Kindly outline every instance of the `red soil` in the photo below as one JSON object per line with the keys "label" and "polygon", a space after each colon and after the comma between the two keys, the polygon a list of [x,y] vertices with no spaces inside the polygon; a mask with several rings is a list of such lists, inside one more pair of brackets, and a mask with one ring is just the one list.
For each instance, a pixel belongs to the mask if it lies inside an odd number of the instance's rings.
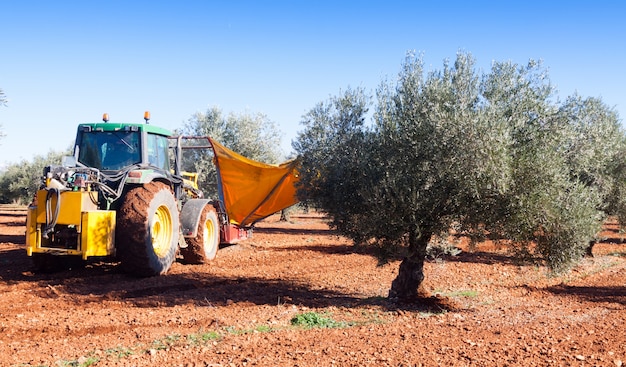
{"label": "red soil", "polygon": [[[398,268],[398,261],[380,266],[372,255],[355,250],[347,240],[330,232],[322,216],[314,214],[293,216],[290,224],[271,217],[260,223],[252,239],[220,250],[215,260],[205,265],[184,265],[177,262],[164,277],[136,278],[123,274],[115,262],[96,262],[85,267],[52,274],[34,274],[24,248],[24,211],[2,210],[0,214],[0,366],[413,366],[622,366],[626,359],[626,248],[614,224],[607,226],[606,240],[594,246],[594,254],[569,273],[550,277],[542,267],[517,264],[504,250],[485,244],[454,257],[427,262],[425,286],[433,295],[424,305],[397,305],[387,301],[386,294]],[[332,322],[325,328],[307,328],[292,325],[291,318],[310,312]]]}

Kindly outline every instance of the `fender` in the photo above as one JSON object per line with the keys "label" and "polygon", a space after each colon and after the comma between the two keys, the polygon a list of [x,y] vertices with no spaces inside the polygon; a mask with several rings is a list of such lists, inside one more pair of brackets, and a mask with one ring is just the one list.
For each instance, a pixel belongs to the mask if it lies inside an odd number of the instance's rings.
{"label": "fender", "polygon": [[157,170],[153,169],[147,169],[141,168],[129,172],[124,183],[127,184],[143,184],[147,183],[161,179],[165,179],[169,183],[172,179],[163,173]]}
{"label": "fender", "polygon": [[209,204],[212,201],[208,199],[189,199],[184,205],[181,211],[180,216],[181,231],[182,231],[184,237],[189,238],[193,238],[197,236],[198,230],[198,226],[200,219],[201,214],[205,206]]}

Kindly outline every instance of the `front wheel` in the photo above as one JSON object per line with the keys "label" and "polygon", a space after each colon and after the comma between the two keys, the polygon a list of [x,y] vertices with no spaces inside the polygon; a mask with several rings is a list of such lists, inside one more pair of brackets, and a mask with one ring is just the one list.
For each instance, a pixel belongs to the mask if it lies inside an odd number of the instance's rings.
{"label": "front wheel", "polygon": [[195,238],[187,240],[187,248],[181,248],[181,254],[185,263],[190,264],[204,264],[216,257],[219,245],[219,224],[216,211],[212,205],[206,205],[201,214],[198,226],[198,232]]}
{"label": "front wheel", "polygon": [[140,276],[149,276],[163,274],[167,272],[175,260],[178,245],[179,225],[179,215],[175,198],[168,185],[157,182],[152,182],[128,191],[118,212],[116,235],[116,249],[124,270],[130,273]]}

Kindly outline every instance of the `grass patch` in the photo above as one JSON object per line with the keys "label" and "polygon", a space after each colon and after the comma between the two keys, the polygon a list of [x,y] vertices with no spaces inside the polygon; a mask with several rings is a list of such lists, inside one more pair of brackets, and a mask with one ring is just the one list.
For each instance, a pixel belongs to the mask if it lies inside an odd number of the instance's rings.
{"label": "grass patch", "polygon": [[263,333],[270,332],[273,330],[270,326],[264,325],[259,325],[254,329],[254,333],[255,332]]}
{"label": "grass patch", "polygon": [[104,351],[108,355],[114,356],[118,358],[119,359],[127,357],[134,354],[133,350],[129,348],[119,346],[121,347],[111,348]]}
{"label": "grass patch", "polygon": [[194,346],[203,345],[210,341],[218,340],[221,338],[220,334],[214,331],[205,332],[201,331],[200,332],[188,335],[186,338],[189,343]]}
{"label": "grass patch", "polygon": [[329,317],[323,316],[322,314],[315,312],[307,312],[294,316],[291,320],[291,325],[307,329],[316,328],[341,328],[345,327],[350,326],[347,322],[340,322],[336,321]]}
{"label": "grass patch", "polygon": [[161,339],[158,339],[152,342],[152,349],[161,350],[166,350],[170,348],[172,346],[176,344],[181,340],[181,336],[178,334],[173,334],[165,337]]}
{"label": "grass patch", "polygon": [[235,329],[237,328],[231,326],[224,328],[225,331],[230,334],[236,335],[240,335],[254,333],[262,333],[271,332],[275,330],[271,327],[267,325],[259,325],[254,328],[250,329]]}
{"label": "grass patch", "polygon": [[478,291],[474,290],[462,290],[460,291],[454,292],[449,296],[454,297],[462,297],[473,298],[478,296]]}
{"label": "grass patch", "polygon": [[99,360],[99,358],[91,356],[92,357],[82,357],[76,360],[68,361],[58,361],[55,363],[55,367],[88,367],[96,364]]}

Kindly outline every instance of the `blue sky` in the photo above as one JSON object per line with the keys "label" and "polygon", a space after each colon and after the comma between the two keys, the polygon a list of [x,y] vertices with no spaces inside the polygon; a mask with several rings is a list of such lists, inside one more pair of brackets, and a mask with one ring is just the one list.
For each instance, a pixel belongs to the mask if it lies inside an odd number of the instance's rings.
{"label": "blue sky", "polygon": [[143,111],[150,110],[153,123],[171,129],[178,128],[195,113],[217,105],[226,113],[264,113],[283,131],[283,152],[287,154],[298,131],[302,115],[319,103],[349,87],[362,87],[373,92],[383,78],[395,78],[408,50],[423,52],[427,69],[441,69],[444,58],[453,60],[459,50],[472,53],[481,69],[487,72],[493,60],[524,64],[530,59],[541,59],[550,71],[550,77],[563,98],[576,92],[585,97],[598,97],[618,111],[622,120],[626,114],[626,2],[620,1],[404,1],[167,1],[19,1],[4,2],[0,8],[0,88],[5,92],[9,105],[0,108],[0,122],[5,137],[0,140],[0,166],[69,147],[79,122],[99,121],[106,111],[114,122],[142,122]]}

